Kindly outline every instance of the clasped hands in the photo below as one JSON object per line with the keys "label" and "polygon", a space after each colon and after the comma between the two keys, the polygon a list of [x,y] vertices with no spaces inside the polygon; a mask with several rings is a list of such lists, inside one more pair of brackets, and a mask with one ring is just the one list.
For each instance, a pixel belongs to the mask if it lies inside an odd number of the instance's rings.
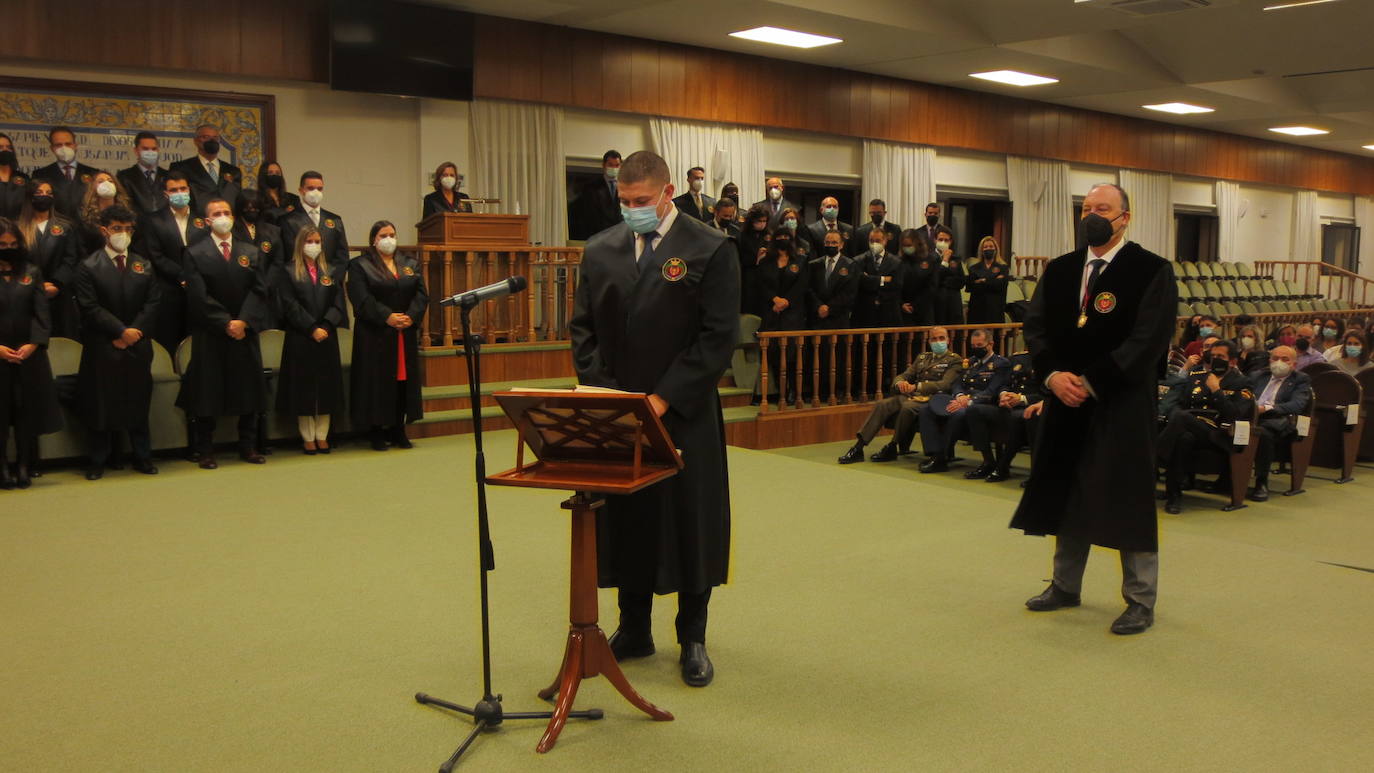
{"label": "clasped hands", "polygon": [[1051,375],[1048,381],[1048,385],[1053,393],[1061,402],[1070,407],[1080,407],[1090,395],[1087,390],[1086,383],[1080,375],[1075,374],[1064,371],[1060,371]]}
{"label": "clasped hands", "polygon": [[405,314],[399,313],[390,313],[385,321],[387,325],[399,331],[409,327],[413,325],[413,321],[411,317]]}
{"label": "clasped hands", "polygon": [[29,343],[21,346],[16,349],[0,345],[0,359],[11,364],[22,364],[37,348],[36,344]]}
{"label": "clasped hands", "polygon": [[112,343],[115,348],[121,350],[125,350],[134,345],[144,337],[142,331],[135,328],[130,327],[125,329],[121,335],[113,340]]}

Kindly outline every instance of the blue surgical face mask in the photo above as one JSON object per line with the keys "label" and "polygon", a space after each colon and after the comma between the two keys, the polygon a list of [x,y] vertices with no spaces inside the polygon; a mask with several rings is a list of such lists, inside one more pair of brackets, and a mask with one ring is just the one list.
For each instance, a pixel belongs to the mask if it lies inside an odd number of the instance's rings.
{"label": "blue surgical face mask", "polygon": [[1337,335],[1337,329],[1330,327],[1325,327],[1322,332],[1324,337],[1333,338]]}
{"label": "blue surgical face mask", "polygon": [[1198,332],[1201,337],[1206,337],[1212,335],[1215,329],[1211,326],[1199,326]]}
{"label": "blue surgical face mask", "polygon": [[1352,358],[1358,358],[1362,352],[1362,346],[1356,345],[1346,345],[1345,348],[1346,356]]}
{"label": "blue surgical face mask", "polygon": [[179,209],[189,206],[191,198],[189,192],[179,192],[173,193],[168,196],[169,201],[172,207]]}
{"label": "blue surgical face mask", "polygon": [[656,228],[660,220],[656,210],[662,202],[663,194],[666,190],[666,186],[661,191],[658,200],[652,204],[640,207],[628,207],[622,204],[620,208],[622,217],[631,230],[639,234],[647,234]]}
{"label": "blue surgical face mask", "polygon": [[944,341],[937,341],[929,343],[931,352],[937,355],[945,354],[948,350],[948,343]]}
{"label": "blue surgical face mask", "polygon": [[834,207],[827,207],[822,210],[822,216],[827,220],[835,220],[838,215],[838,209]]}

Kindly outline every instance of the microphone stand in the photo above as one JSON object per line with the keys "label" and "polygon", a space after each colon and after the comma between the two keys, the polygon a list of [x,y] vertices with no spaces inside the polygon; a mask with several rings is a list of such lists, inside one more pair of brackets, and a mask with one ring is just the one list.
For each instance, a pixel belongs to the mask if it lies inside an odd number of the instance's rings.
{"label": "microphone stand", "polygon": [[[492,693],[488,583],[488,573],[494,569],[494,552],[490,536],[485,484],[486,471],[483,446],[480,395],[480,369],[481,337],[471,333],[470,311],[479,302],[475,300],[460,305],[460,311],[463,345],[469,380],[469,395],[474,437],[479,559],[480,607],[483,675],[483,698],[471,707],[449,702],[421,692],[415,694],[415,700],[422,705],[430,705],[473,717],[475,724],[471,732],[439,769],[440,773],[450,773],[480,733],[496,730],[506,720],[552,719],[553,712],[503,712],[502,695]],[[601,719],[604,713],[599,709],[571,712],[569,717]]]}

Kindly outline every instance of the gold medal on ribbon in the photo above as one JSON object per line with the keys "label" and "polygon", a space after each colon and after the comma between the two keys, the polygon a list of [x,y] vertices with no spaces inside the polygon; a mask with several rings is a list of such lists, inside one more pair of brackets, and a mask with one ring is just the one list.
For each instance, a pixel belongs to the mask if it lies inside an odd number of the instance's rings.
{"label": "gold medal on ribbon", "polygon": [[1080,328],[1084,327],[1087,321],[1087,316],[1086,312],[1079,314],[1077,322],[1077,327]]}

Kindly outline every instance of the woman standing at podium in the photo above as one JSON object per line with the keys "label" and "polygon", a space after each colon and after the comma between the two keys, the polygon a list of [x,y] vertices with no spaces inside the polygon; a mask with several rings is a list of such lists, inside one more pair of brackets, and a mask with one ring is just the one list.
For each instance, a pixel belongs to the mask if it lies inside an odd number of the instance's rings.
{"label": "woman standing at podium", "polygon": [[385,452],[389,444],[401,448],[413,447],[405,434],[405,424],[422,418],[421,377],[418,356],[418,333],[428,302],[420,266],[414,260],[397,254],[395,225],[388,221],[377,221],[370,229],[368,249],[350,262],[347,275],[347,295],[354,309],[355,321],[350,382],[351,417],[355,428],[369,427],[372,449]]}
{"label": "woman standing at podium", "polygon": [[435,214],[465,212],[472,212],[467,195],[460,192],[461,183],[456,166],[451,162],[443,162],[434,172],[432,182],[434,191],[426,195],[423,200],[422,219]]}

